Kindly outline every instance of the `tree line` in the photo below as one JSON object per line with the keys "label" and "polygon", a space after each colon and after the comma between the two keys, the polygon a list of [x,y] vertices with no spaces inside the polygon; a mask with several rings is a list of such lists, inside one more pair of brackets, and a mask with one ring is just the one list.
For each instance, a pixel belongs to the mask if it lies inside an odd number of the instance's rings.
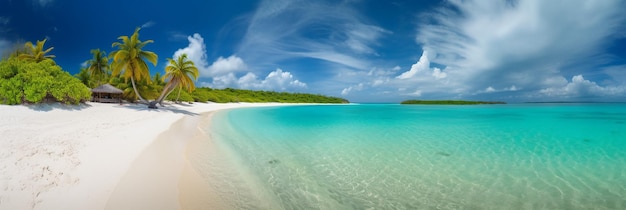
{"label": "tree line", "polygon": [[15,49],[7,58],[0,61],[0,104],[11,104],[38,103],[49,99],[67,103],[75,104],[89,100],[91,96],[90,89],[108,83],[123,91],[123,100],[145,104],[150,108],[157,108],[157,104],[163,105],[163,100],[170,100],[177,103],[182,102],[260,102],[319,103],[347,103],[345,99],[312,94],[265,91],[240,90],[228,88],[221,90],[203,87],[196,89],[195,82],[199,76],[199,72],[193,61],[189,60],[186,54],[173,58],[167,58],[168,62],[164,75],[157,73],[151,76],[148,63],[157,66],[158,56],[155,52],[144,50],[145,46],[153,42],[153,40],[142,41],[139,37],[140,27],[129,36],[121,36],[111,45],[114,50],[109,54],[99,49],[91,49],[92,58],[86,62],[86,66],[73,77],[54,62],[55,56],[50,54],[54,47],[45,48],[46,39],[39,41],[35,44],[28,42],[22,47]]}

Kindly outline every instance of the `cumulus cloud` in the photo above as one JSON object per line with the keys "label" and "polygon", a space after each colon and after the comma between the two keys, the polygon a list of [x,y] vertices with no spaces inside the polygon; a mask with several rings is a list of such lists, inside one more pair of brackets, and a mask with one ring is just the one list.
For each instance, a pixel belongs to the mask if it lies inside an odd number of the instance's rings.
{"label": "cumulus cloud", "polygon": [[[615,39],[624,26],[626,17],[621,10],[626,6],[624,1],[616,0],[596,1],[574,0],[568,2],[535,0],[504,1],[450,0],[447,4],[433,12],[421,16],[422,20],[418,27],[416,41],[428,52],[428,56],[423,55],[411,69],[396,78],[407,79],[415,77],[420,72],[427,72],[430,63],[445,66],[444,71],[434,69],[430,75],[449,82],[438,91],[443,95],[450,95],[452,89],[453,94],[479,92],[497,92],[504,89],[520,91],[517,87],[511,89],[511,83],[524,88],[524,92],[530,94],[540,92],[547,93],[558,89],[568,81],[563,78],[580,74],[599,75],[594,78],[612,77],[608,74],[597,73],[599,66],[605,66],[615,62],[607,59],[605,45]],[[595,89],[598,91],[570,91],[570,93],[603,95],[599,91],[613,91],[609,89]],[[494,91],[486,91],[485,86],[491,86]],[[413,87],[422,87],[422,84],[414,84]],[[546,96],[551,94],[534,94]]]}
{"label": "cumulus cloud", "polygon": [[409,79],[418,76],[424,77],[428,77],[429,75],[436,79],[443,79],[447,77],[447,74],[440,69],[435,67],[431,69],[427,51],[423,51],[422,55],[417,63],[413,64],[410,70],[403,73],[396,77],[398,79]]}
{"label": "cumulus cloud", "polygon": [[259,64],[272,64],[284,60],[300,58],[310,58],[357,69],[364,69],[369,68],[369,61],[360,55],[376,55],[375,46],[379,45],[378,40],[390,32],[378,26],[366,22],[366,18],[361,15],[348,4],[344,3],[334,3],[325,1],[266,0],[261,2],[249,22],[246,33],[239,47],[238,54],[242,55],[252,63]]}
{"label": "cumulus cloud", "polygon": [[213,82],[210,86],[219,88],[232,87],[247,89],[267,90],[280,91],[295,90],[307,88],[306,83],[300,81],[294,78],[294,77],[290,72],[286,72],[281,69],[276,70],[271,72],[263,79],[259,79],[254,73],[250,72],[239,78],[238,78],[232,72],[222,76],[214,77]]}
{"label": "cumulus cloud", "polygon": [[[259,79],[255,73],[247,71],[248,67],[242,58],[235,55],[224,57],[220,56],[216,60],[209,64],[206,48],[203,37],[197,33],[186,38],[189,42],[187,47],[179,49],[174,53],[173,58],[177,58],[183,54],[187,54],[189,59],[194,62],[199,71],[202,78],[211,78],[213,82],[200,82],[200,86],[208,86],[216,88],[224,88],[228,87],[239,88],[284,91],[295,90],[307,88],[307,84],[299,80],[290,72],[280,69],[270,72],[263,79]],[[243,76],[239,77],[242,73]],[[179,36],[179,34],[173,34]]]}
{"label": "cumulus cloud", "polygon": [[430,67],[430,62],[427,56],[427,51],[423,51],[422,55],[417,63],[413,64],[410,70],[401,74],[402,75],[397,76],[398,79],[407,79],[411,78],[417,74],[419,72],[428,70]]}
{"label": "cumulus cloud", "polygon": [[226,58],[220,56],[207,68],[208,74],[209,75],[220,75],[232,72],[242,71],[247,69],[247,66],[243,60],[235,55],[232,55]]}
{"label": "cumulus cloud", "polygon": [[553,87],[547,88],[540,90],[540,93],[548,96],[562,98],[585,98],[591,96],[616,96],[623,95],[626,91],[626,87],[603,87],[594,82],[587,80],[581,75],[577,75],[572,77],[571,82],[568,82],[565,86],[559,87]]}
{"label": "cumulus cloud", "polygon": [[186,53],[188,57],[198,68],[200,72],[200,76],[208,76],[209,72],[208,69],[208,65],[206,52],[206,48],[204,40],[200,34],[196,33],[191,36],[188,36],[187,39],[189,43],[187,47],[177,50],[171,58],[176,58]]}
{"label": "cumulus cloud", "polygon": [[173,58],[177,58],[183,54],[187,54],[188,58],[193,61],[196,66],[200,72],[200,77],[219,77],[229,74],[227,73],[242,71],[247,69],[245,62],[239,57],[232,55],[226,58],[220,56],[213,62],[209,65],[208,59],[206,51],[206,46],[203,38],[200,34],[196,33],[194,35],[186,37],[190,44],[186,47],[178,50],[174,53]]}

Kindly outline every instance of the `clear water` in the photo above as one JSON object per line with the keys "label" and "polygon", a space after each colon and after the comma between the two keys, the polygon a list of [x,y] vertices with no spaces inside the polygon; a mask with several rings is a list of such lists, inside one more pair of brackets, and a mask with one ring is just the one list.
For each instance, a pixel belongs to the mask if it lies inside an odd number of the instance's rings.
{"label": "clear water", "polygon": [[626,104],[523,104],[519,105],[458,106],[356,105],[326,106],[300,106],[242,109],[220,112],[213,117],[210,133],[222,150],[228,150],[238,175],[223,178],[225,183],[237,183],[219,187],[234,200],[232,207],[236,209],[505,209],[626,209]]}

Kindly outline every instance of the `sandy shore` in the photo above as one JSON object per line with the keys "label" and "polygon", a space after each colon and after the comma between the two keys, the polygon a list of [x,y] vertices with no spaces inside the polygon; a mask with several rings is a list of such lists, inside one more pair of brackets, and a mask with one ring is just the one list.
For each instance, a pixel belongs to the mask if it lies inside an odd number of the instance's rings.
{"label": "sandy shore", "polygon": [[209,104],[173,105],[156,110],[149,110],[143,105],[90,103],[79,107],[58,105],[14,106],[0,106],[0,209],[180,209],[183,202],[185,208],[204,207],[220,208],[218,200],[209,189],[201,188],[202,178],[196,173],[187,158],[191,144],[201,144],[205,147],[211,143],[201,142],[203,133],[198,126],[204,126],[212,111],[233,108],[267,106],[274,106],[279,104]]}

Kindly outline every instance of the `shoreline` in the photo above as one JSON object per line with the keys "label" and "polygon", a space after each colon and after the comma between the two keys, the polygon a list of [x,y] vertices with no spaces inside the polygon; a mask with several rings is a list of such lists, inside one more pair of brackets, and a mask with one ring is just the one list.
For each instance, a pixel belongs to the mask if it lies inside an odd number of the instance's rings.
{"label": "shoreline", "polygon": [[[180,209],[191,197],[183,195],[180,185],[193,186],[186,183],[189,179],[181,179],[183,174],[193,177],[193,168],[187,158],[187,150],[193,141],[202,138],[199,134],[198,123],[215,111],[236,108],[291,105],[275,103],[253,103],[209,104],[196,103],[192,105],[181,105],[173,104],[157,110],[149,110],[144,105],[128,104],[110,104],[88,103],[79,107],[50,104],[23,106],[0,106],[0,114],[4,119],[0,124],[0,169],[0,209],[99,209],[112,208],[126,204],[116,202],[132,191],[150,189],[127,185],[129,183],[150,186],[155,184],[152,180],[168,180],[161,182],[156,182],[155,190],[153,195],[144,194],[143,196],[164,197],[157,203],[166,203],[160,206],[154,205],[159,209]],[[173,139],[178,139],[181,129],[190,137],[181,142],[169,141]],[[158,154],[161,160],[167,160],[167,164],[155,163],[149,153]],[[157,200],[142,203],[139,199],[131,205],[150,207]],[[176,166],[173,171],[163,166]],[[189,132],[190,124],[194,129]],[[154,174],[159,176],[149,177]]]}

